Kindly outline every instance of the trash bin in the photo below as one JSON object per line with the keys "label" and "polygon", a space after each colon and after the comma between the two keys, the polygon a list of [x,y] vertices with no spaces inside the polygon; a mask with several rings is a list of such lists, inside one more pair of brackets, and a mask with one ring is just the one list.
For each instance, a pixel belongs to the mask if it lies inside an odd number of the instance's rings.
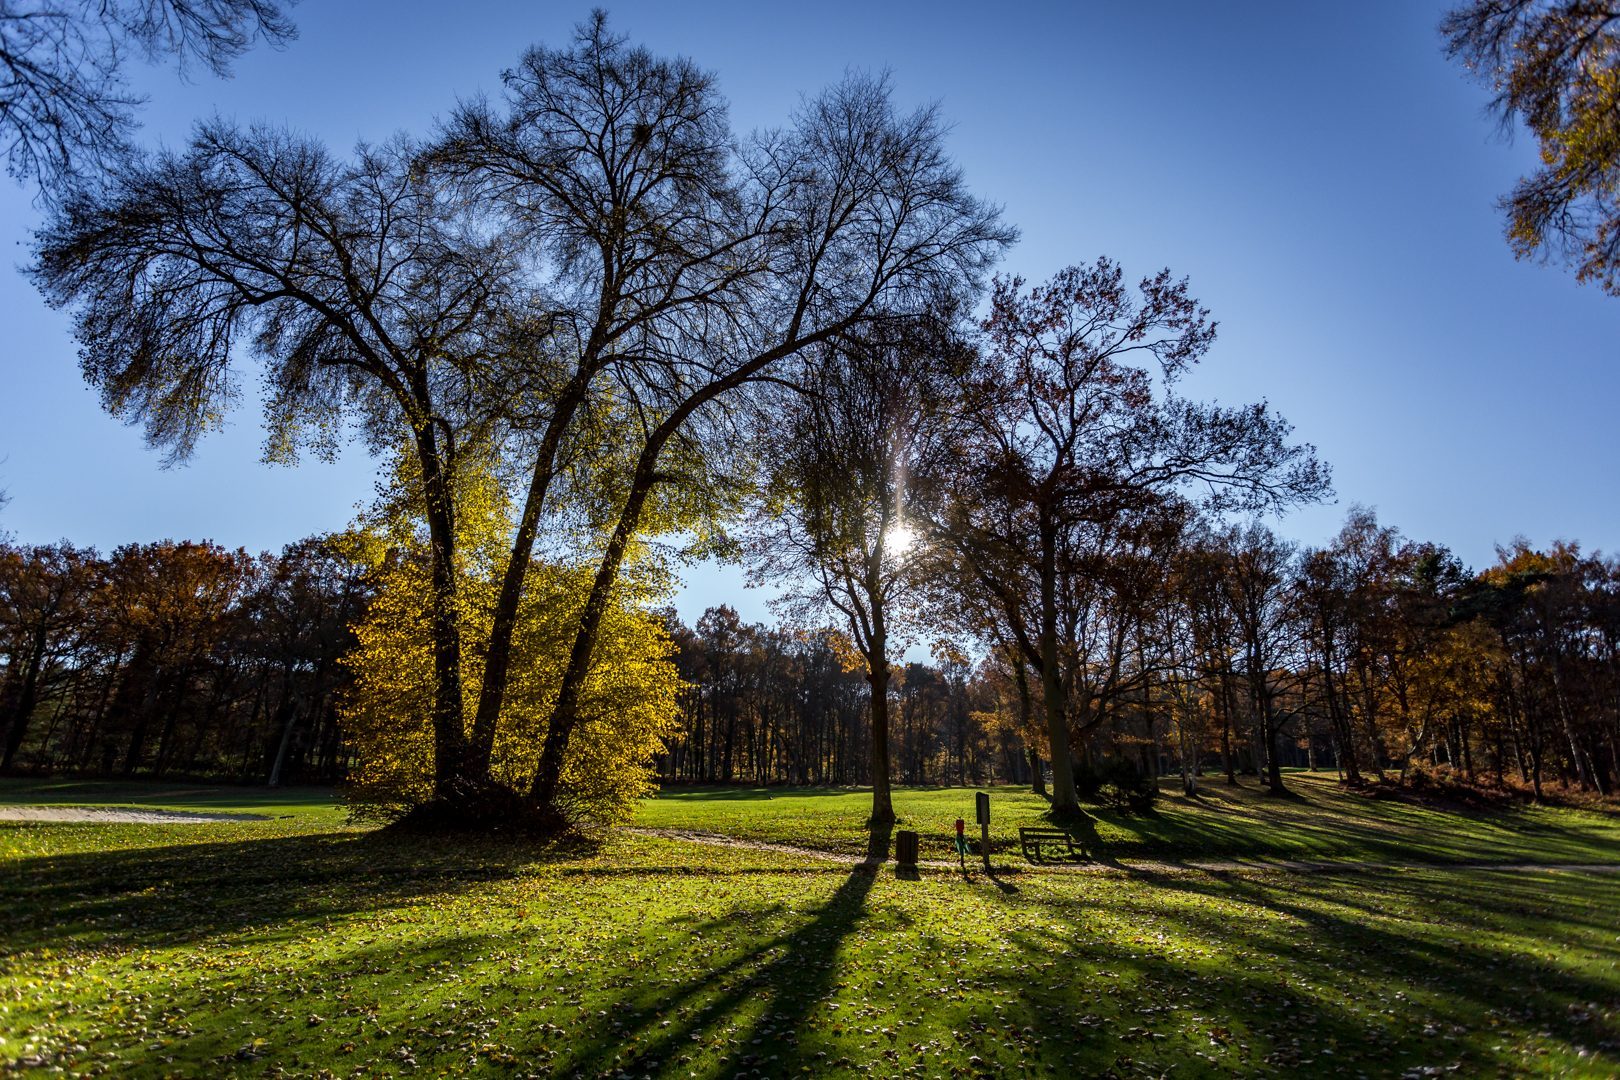
{"label": "trash bin", "polygon": [[919,841],[918,832],[902,830],[896,833],[896,860],[898,865],[904,867],[915,867],[918,861]]}

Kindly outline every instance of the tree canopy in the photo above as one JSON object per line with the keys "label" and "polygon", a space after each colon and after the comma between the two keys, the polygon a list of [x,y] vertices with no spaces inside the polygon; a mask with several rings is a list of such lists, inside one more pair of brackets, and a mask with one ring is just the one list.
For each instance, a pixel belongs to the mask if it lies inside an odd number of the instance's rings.
{"label": "tree canopy", "polygon": [[1546,251],[1572,258],[1581,280],[1594,282],[1611,294],[1620,295],[1620,6],[1586,0],[1474,0],[1449,12],[1440,26],[1449,53],[1492,91],[1491,108],[1509,132],[1522,122],[1536,140],[1542,163],[1501,201],[1508,218],[1507,239],[1520,257]]}

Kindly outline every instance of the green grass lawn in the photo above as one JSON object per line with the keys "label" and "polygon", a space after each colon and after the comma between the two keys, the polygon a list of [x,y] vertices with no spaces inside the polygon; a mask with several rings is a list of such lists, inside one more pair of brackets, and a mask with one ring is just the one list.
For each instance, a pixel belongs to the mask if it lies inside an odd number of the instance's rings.
{"label": "green grass lawn", "polygon": [[343,800],[330,788],[276,788],[157,782],[118,782],[40,779],[7,779],[0,782],[0,805],[92,806],[230,814],[308,817],[335,823],[347,816]]}
{"label": "green grass lawn", "polygon": [[[348,826],[324,798],[280,794],[293,817],[223,824],[137,825],[0,822],[0,1073],[58,1066],[73,1074],[242,1076],[547,1075],[611,1076],[1342,1075],[1615,1075],[1620,1069],[1620,876],[1587,872],[1446,869],[1212,873],[1130,864],[1101,872],[1029,869],[987,876],[925,870],[913,881],[882,869],[621,833],[591,848],[422,839]],[[1492,835],[1559,861],[1618,861],[1608,817],[1566,812],[1468,818],[1381,802],[1347,801],[1324,785],[1297,805],[1240,797],[1201,808],[1168,803],[1152,822],[1102,819],[1098,836],[1120,831],[1144,854],[1208,853],[1217,840],[1228,854],[1388,855],[1400,836],[1433,833],[1422,854],[1470,859]],[[859,848],[838,823],[863,818],[858,794],[723,797],[686,792],[649,801],[639,823]],[[971,801],[969,792],[904,792],[899,811],[921,828],[943,832]],[[186,809],[249,807],[250,791],[154,794],[150,801],[125,788],[108,801]],[[995,792],[998,835],[1009,836],[1023,797]],[[36,801],[19,785],[5,783],[0,802]]]}
{"label": "green grass lawn", "polygon": [[[1184,797],[1168,780],[1155,810],[1141,815],[1089,806],[1088,820],[1072,830],[1101,856],[1125,860],[1227,858],[1446,863],[1465,862],[1620,863],[1620,814],[1542,807],[1468,813],[1370,797],[1342,790],[1330,776],[1295,773],[1286,778],[1298,797],[1278,799],[1265,795],[1251,778],[1235,789],[1218,780],[1206,780],[1198,798]],[[871,793],[821,789],[671,788],[644,803],[635,824],[655,828],[684,829],[854,853],[864,845],[863,824],[870,815]],[[893,796],[901,828],[918,830],[925,857],[950,858],[955,818],[965,818],[969,837],[977,838],[971,789],[900,789]],[[1017,854],[1020,825],[1050,825],[1042,817],[1049,804],[1023,788],[991,788],[991,851]]]}

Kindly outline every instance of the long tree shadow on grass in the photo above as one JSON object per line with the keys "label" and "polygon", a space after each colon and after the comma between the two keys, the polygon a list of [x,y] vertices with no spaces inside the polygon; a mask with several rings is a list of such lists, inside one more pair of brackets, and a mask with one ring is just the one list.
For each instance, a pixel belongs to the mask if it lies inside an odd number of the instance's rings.
{"label": "long tree shadow on grass", "polygon": [[[632,1031],[618,1026],[575,1044],[572,1055],[550,1063],[555,1072],[591,1075],[637,1069],[652,1073],[681,1074],[675,1066],[691,1063],[670,1060],[711,1033],[740,1021],[748,1026],[731,1043],[739,1048],[735,1054],[724,1054],[711,1064],[727,1076],[775,1076],[847,1065],[803,1045],[813,1010],[837,984],[838,955],[843,944],[867,916],[867,899],[888,855],[893,826],[872,828],[863,862],[851,868],[834,893],[799,926],[716,965],[683,985],[639,996],[632,1015],[641,1017],[679,1015],[681,1021],[664,1021]],[[699,931],[724,932],[731,920],[718,919],[697,925]],[[754,912],[755,917],[775,912]]]}
{"label": "long tree shadow on grass", "polygon": [[[87,933],[114,945],[172,946],[255,928],[282,927],[311,920],[405,904],[513,877],[526,867],[582,858],[593,849],[579,842],[543,846],[457,838],[451,851],[442,838],[404,836],[380,832],[298,834],[100,850],[11,860],[0,886],[0,961],[34,949],[61,949]],[[30,828],[8,823],[0,828]]]}
{"label": "long tree shadow on grass", "polygon": [[[1105,972],[1104,986],[1143,1017],[1124,1056],[1142,1067],[1171,1067],[1193,1047],[1229,1072],[1278,1069],[1353,1075],[1511,1074],[1525,1067],[1507,1035],[1551,1037],[1582,1051],[1596,1075],[1620,1075],[1620,1032],[1605,1030],[1582,1003],[1615,1000],[1616,984],[1575,969],[1560,955],[1504,946],[1481,931],[1518,924],[1536,928],[1531,944],[1556,921],[1561,941],[1580,936],[1612,966],[1620,954],[1612,942],[1617,923],[1583,919],[1565,903],[1550,913],[1529,874],[1431,876],[1167,873],[1137,869],[1130,876],[1141,887],[1122,894],[1113,907],[1121,921],[1085,941],[1092,911],[1078,894],[1049,896],[1042,902],[1049,916],[1073,925],[1080,948],[1018,932],[1025,971],[1080,960]],[[1042,994],[1026,979],[1020,987],[1030,1008],[1055,1021],[1096,1006],[1063,994]],[[1577,886],[1599,911],[1606,884],[1594,878]]]}
{"label": "long tree shadow on grass", "polygon": [[[654,901],[665,881],[626,895],[586,881],[677,870],[531,850],[512,844],[433,846],[386,837],[300,836],[13,861],[27,873],[0,883],[0,909],[25,899],[32,919],[0,922],[0,940],[21,951],[18,927],[40,948],[101,947],[103,927],[116,944],[185,945],[205,933],[234,937],[211,988],[192,978],[221,953],[190,951],[163,985],[125,983],[197,1029],[170,1066],[149,1036],[132,1033],[122,1062],[136,1072],[262,1075],[295,1035],[318,1062],[387,1075],[412,1068],[505,1075],[517,1066],[468,1046],[503,1042],[519,1062],[552,1074],[781,1076],[795,1073],[897,1075],[929,1054],[927,1075],[973,1069],[968,1059],[1050,1075],[1192,1071],[1391,1074],[1391,1069],[1452,1063],[1451,1026],[1476,1030],[1469,1072],[1514,1071],[1515,1058],[1492,1058],[1480,1014],[1590,1045],[1608,1035],[1582,1032],[1565,1003],[1616,1000],[1615,981],[1579,973],[1545,951],[1466,938],[1471,912],[1490,922],[1558,918],[1614,954],[1613,934],[1600,935],[1606,880],[1563,887],[1564,908],[1537,898],[1537,877],[1176,874],[1032,875],[1016,895],[950,880],[889,885],[882,865],[793,869],[748,863],[679,869],[703,878],[682,888],[688,910],[660,919]],[[300,964],[229,953],[279,922],[317,929],[326,918],[469,893],[438,929],[411,909],[389,920],[352,919],[325,945],[300,944]],[[909,1046],[902,1015],[922,1019],[947,1056]],[[546,901],[565,905],[539,926],[517,908]],[[757,873],[779,879],[769,893],[725,884]],[[552,864],[513,888],[500,883],[537,863]],[[1445,935],[1413,916],[1430,909],[1446,918]],[[243,1032],[270,1036],[264,1060]],[[168,906],[192,909],[192,924],[165,916]],[[84,921],[122,912],[133,917],[89,928]],[[1593,1070],[1620,1065],[1599,1046]],[[270,1008],[284,1014],[280,1029],[265,1027]],[[870,853],[888,850],[881,830]],[[1439,1003],[1416,1003],[1439,988]]]}

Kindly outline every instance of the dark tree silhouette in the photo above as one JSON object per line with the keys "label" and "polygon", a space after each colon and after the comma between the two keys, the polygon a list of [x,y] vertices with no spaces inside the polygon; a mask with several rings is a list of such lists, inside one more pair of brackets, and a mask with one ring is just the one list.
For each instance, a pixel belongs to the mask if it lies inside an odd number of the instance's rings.
{"label": "dark tree silhouette", "polygon": [[938,472],[923,477],[931,535],[960,553],[964,583],[981,591],[1003,620],[1004,631],[1039,675],[1052,761],[1054,811],[1065,814],[1078,808],[1069,734],[1065,663],[1081,652],[1066,636],[1065,583],[1086,579],[1078,560],[1092,547],[1081,533],[1146,510],[1181,491],[1198,492],[1210,505],[1234,507],[1282,506],[1319,497],[1327,489],[1327,475],[1310,447],[1289,444],[1289,426],[1262,405],[1234,408],[1198,404],[1170,394],[1177,379],[1202,357],[1214,340],[1215,326],[1182,282],[1163,271],[1130,289],[1117,266],[1104,257],[1091,266],[1072,267],[1026,293],[1017,279],[997,282],[990,315],[983,327],[983,359],[967,380],[953,454],[941,456]]}
{"label": "dark tree silhouette", "polygon": [[[762,232],[773,225],[774,186],[746,202],[732,177],[732,136],[714,78],[686,60],[665,60],[610,33],[602,12],[578,28],[571,49],[532,48],[507,75],[504,111],[479,101],[458,108],[429,157],[434,168],[463,185],[540,264],[540,281],[531,294],[530,316],[549,330],[540,348],[521,359],[543,388],[529,414],[513,426],[512,456],[528,461],[529,480],[496,606],[470,739],[473,769],[487,767],[508,680],[513,635],[527,567],[561,474],[580,470],[590,427],[601,422],[596,399],[625,394],[637,406],[656,394],[668,370],[687,363],[685,327],[704,320],[727,320],[748,286],[768,270]],[[584,476],[573,487],[592,487],[597,481]]]}
{"label": "dark tree silhouette", "polygon": [[802,351],[853,333],[871,320],[952,307],[972,293],[1012,235],[995,210],[972,197],[944,150],[944,128],[932,109],[903,115],[894,110],[887,82],[853,75],[805,105],[788,134],[768,136],[748,157],[750,179],[742,194],[757,206],[769,271],[749,280],[747,291],[725,309],[724,318],[701,320],[682,329],[683,347],[641,412],[615,524],[598,569],[550,720],[531,796],[542,812],[552,806],[569,738],[578,721],[578,694],[590,667],[599,625],[630,543],[641,531],[656,487],[678,495],[685,470],[671,467],[675,456],[698,462],[730,445],[727,404],[743,389]]}
{"label": "dark tree silhouette", "polygon": [[152,62],[172,57],[183,71],[199,63],[217,75],[227,75],[232,62],[257,40],[280,46],[296,34],[287,12],[296,0],[0,0],[0,143],[4,144],[8,171],[21,181],[37,180],[44,200],[53,201],[68,181],[108,165],[127,146],[141,100],[128,89],[125,66],[132,52]]}
{"label": "dark tree silhouette", "polygon": [[456,227],[455,209],[421,173],[413,146],[402,139],[341,162],[311,141],[266,128],[243,130],[219,121],[202,126],[185,152],[130,156],[104,181],[65,200],[40,234],[33,276],[54,306],[73,306],[84,372],[112,413],[144,424],[149,441],[183,458],[203,433],[219,424],[237,394],[235,344],[250,344],[269,390],[267,456],[288,459],[303,445],[331,453],[347,421],[359,424],[376,451],[405,454],[414,463],[433,552],[436,786],[446,790],[478,782],[477,769],[468,770],[460,681],[461,643],[455,612],[454,486],[462,454],[526,387],[504,362],[532,331],[505,314],[515,308],[516,262],[505,238],[474,238]]}

